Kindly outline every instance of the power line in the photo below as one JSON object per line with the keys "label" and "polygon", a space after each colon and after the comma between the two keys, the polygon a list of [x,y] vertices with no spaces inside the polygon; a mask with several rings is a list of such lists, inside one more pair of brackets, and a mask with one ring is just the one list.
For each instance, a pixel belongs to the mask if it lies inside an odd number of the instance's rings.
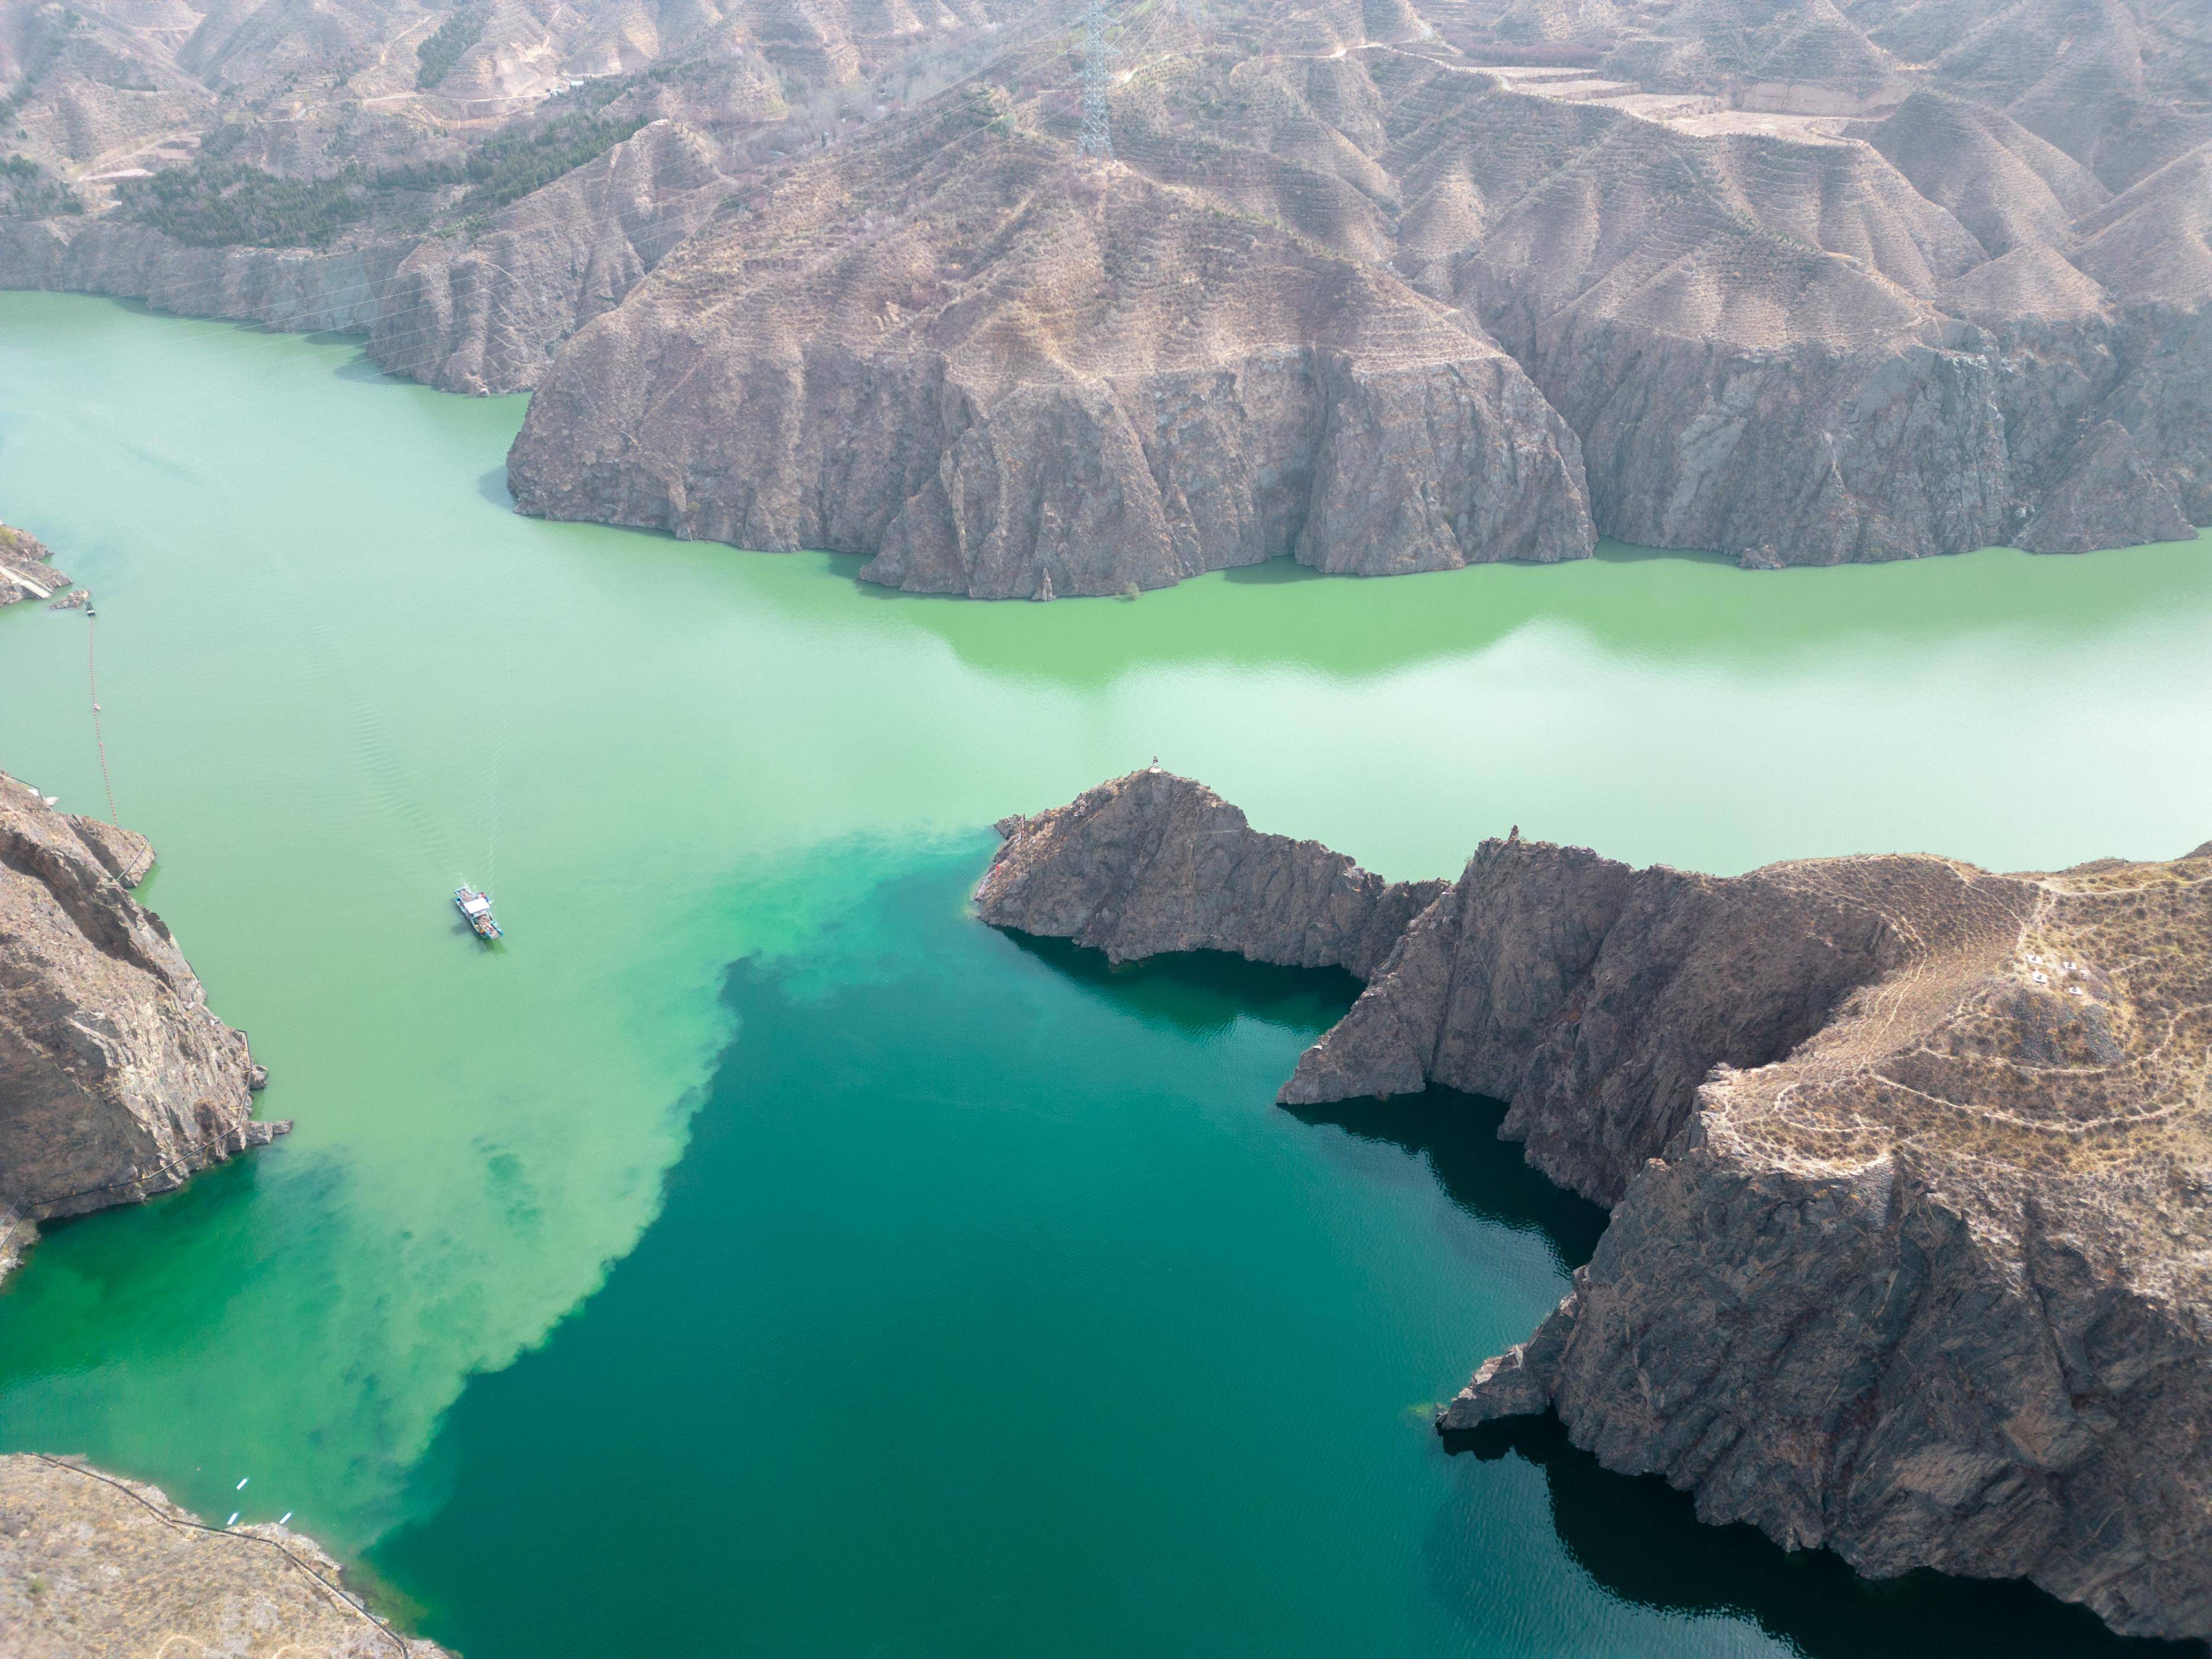
{"label": "power line", "polygon": [[130,1486],[87,1467],[35,1452],[32,1455],[52,1468],[88,1477],[122,1492],[172,1528],[239,1540],[273,1548],[307,1574],[342,1605],[369,1621],[404,1659],[409,1659],[411,1646],[394,1632],[389,1623],[370,1610],[362,1601],[343,1590],[280,1542],[252,1533],[211,1527],[184,1516],[170,1515]]}
{"label": "power line", "polygon": [[1113,160],[1109,99],[1110,74],[1103,0],[1088,0],[1085,18],[1082,93],[1082,122],[1079,152],[1109,162]]}
{"label": "power line", "polygon": [[102,711],[97,688],[96,672],[96,612],[88,616],[88,666],[92,713],[95,732],[95,742],[111,815],[111,823],[119,826],[108,763],[105,750],[101,719]]}

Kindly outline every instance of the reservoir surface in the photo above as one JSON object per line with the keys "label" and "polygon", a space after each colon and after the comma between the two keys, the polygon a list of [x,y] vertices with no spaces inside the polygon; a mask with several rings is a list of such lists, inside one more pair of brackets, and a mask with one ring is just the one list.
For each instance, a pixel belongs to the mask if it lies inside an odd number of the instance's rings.
{"label": "reservoir surface", "polygon": [[[1271,1104],[1300,1050],[1348,1006],[1350,981],[1196,958],[1134,968],[981,928],[965,911],[1000,819],[1152,761],[1207,781],[1264,829],[1317,837],[1393,878],[1444,874],[1506,830],[1725,873],[1790,856],[1925,849],[2007,869],[2179,854],[2212,836],[2212,544],[1770,573],[1613,547],[1596,561],[1358,581],[1270,565],[1124,601],[988,604],[891,594],[854,581],[855,558],[767,556],[514,515],[502,482],[523,400],[457,398],[379,375],[354,343],[158,317],[88,297],[0,294],[0,517],[39,534],[98,599],[98,683],[117,812],[161,854],[143,891],[272,1076],[259,1109],[297,1130],[164,1200],[56,1227],[0,1294],[0,1449],[85,1453],[216,1520],[283,1515],[349,1559],[395,1613],[473,1659],[1480,1656],[1901,1655],[1915,1659],[2164,1654],[2019,1586],[1859,1582],[1832,1559],[1696,1524],[1685,1497],[1601,1471],[1547,1422],[1448,1455],[1427,1413],[1554,1304],[1603,1223],[1495,1141],[1496,1105],[1446,1093],[1294,1115]],[[107,815],[89,708],[87,619],[27,604],[0,611],[0,764],[82,813]],[[480,949],[449,902],[462,878],[495,893],[507,945]]]}

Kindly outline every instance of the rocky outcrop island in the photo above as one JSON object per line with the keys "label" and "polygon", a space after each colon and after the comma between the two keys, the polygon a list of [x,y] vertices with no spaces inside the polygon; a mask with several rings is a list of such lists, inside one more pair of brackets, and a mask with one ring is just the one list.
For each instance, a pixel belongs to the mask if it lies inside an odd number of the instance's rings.
{"label": "rocky outcrop island", "polygon": [[149,1656],[185,1653],[227,1659],[453,1659],[446,1649],[399,1634],[345,1587],[340,1566],[310,1539],[277,1524],[208,1527],[153,1487],[102,1474],[77,1460],[13,1454],[0,1457],[0,1626],[10,1659],[86,1659],[87,1656]]}
{"label": "rocky outcrop island", "polygon": [[1436,1082],[1509,1103],[1502,1131],[1554,1181],[1613,1207],[1608,1228],[1566,1297],[1526,1342],[1485,1363],[1437,1419],[1448,1434],[1505,1415],[1555,1410],[1574,1441],[1615,1471],[1657,1474],[1692,1493],[1703,1519],[1751,1522],[1788,1547],[1827,1547],[1875,1577],[1917,1569],[2031,1580],[2133,1635],[2212,1637],[2212,843],[2168,863],[2103,860],[2058,872],[2000,874],[1923,854],[1808,859],[1719,878],[1510,836],[1483,842],[1455,881],[1389,884],[1316,843],[1262,834],[1203,785],[1154,769],[1103,784],[1064,807],[1001,823],[1002,846],[975,896],[984,921],[1136,957],[1216,949],[1273,963],[1344,967],[1365,982],[1350,1013],[1304,1054],[1280,1094],[1290,1103],[1408,1092]]}
{"label": "rocky outcrop island", "polygon": [[35,1223],[142,1200],[181,1185],[193,1172],[270,1140],[292,1126],[252,1119],[251,1091],[263,1080],[243,1036],[210,1012],[204,990],[161,918],[130,896],[154,860],[152,847],[133,831],[57,811],[29,785],[0,772],[0,1276],[34,1236]]}

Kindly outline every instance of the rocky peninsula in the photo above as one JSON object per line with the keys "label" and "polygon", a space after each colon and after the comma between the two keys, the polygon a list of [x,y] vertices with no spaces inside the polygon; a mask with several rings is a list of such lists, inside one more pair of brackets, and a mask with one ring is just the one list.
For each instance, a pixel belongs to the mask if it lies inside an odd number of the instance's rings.
{"label": "rocky peninsula", "polygon": [[83,1659],[87,1655],[153,1656],[185,1652],[209,1659],[452,1659],[445,1649],[398,1634],[345,1587],[340,1566],[310,1539],[276,1524],[211,1528],[153,1487],[106,1475],[76,1460],[15,1454],[0,1457],[0,1624],[11,1659]]}
{"label": "rocky peninsula", "polygon": [[1789,1547],[1826,1547],[1875,1577],[1916,1569],[2031,1580],[2133,1635],[2212,1637],[2212,842],[2172,862],[2098,861],[2059,872],[2000,875],[1925,854],[1808,860],[1724,878],[1620,864],[1583,848],[1492,839],[1452,884],[1387,884],[1317,844],[1261,835],[1200,784],[1152,770],[1102,785],[1066,806],[1000,824],[1003,844],[975,898],[986,922],[1093,944],[1126,959],[1165,950],[1226,949],[1263,962],[1345,966],[1366,982],[1351,1012],[1304,1054],[1280,1096],[1291,1103],[1406,1092],[1435,1081],[1509,1102],[1503,1127],[1554,1181],[1613,1206],[1609,1227],[1567,1297],[1527,1342],[1486,1363],[1438,1419],[1449,1434],[1500,1416],[1555,1409],[1574,1441],[1621,1473],[1656,1473],[1693,1494],[1706,1521],[1749,1521]]}
{"label": "rocky peninsula", "polygon": [[40,1222],[138,1200],[179,1186],[193,1173],[289,1130],[290,1123],[255,1121],[250,1093],[264,1079],[241,1034],[210,1012],[204,990],[161,919],[130,896],[154,861],[152,847],[133,831],[57,811],[29,785],[0,773],[0,1275],[14,1265]]}

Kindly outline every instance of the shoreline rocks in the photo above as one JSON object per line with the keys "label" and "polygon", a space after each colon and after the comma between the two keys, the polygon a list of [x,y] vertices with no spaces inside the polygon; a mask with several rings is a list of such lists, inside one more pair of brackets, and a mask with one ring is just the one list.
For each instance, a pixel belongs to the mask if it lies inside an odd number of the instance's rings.
{"label": "shoreline rocks", "polygon": [[311,1539],[275,1523],[210,1528],[155,1487],[105,1474],[77,1459],[0,1455],[0,1630],[7,1631],[9,1659],[78,1659],[88,1654],[151,1655],[180,1649],[210,1659],[272,1659],[307,1653],[328,1659],[454,1659],[447,1649],[398,1633],[345,1588],[341,1566]]}
{"label": "shoreline rocks", "polygon": [[[1139,772],[1034,817],[1012,818],[975,900],[985,921],[1094,943],[1126,959],[1163,949],[1227,948],[1268,962],[1338,963],[1367,981],[1351,1012],[1304,1055],[1279,1098],[1293,1105],[1446,1085],[1510,1103],[1501,1131],[1557,1182],[1613,1206],[1612,1221],[1571,1292],[1528,1341],[1486,1362],[1437,1421],[1449,1433],[1499,1417],[1556,1409],[1571,1439],[1620,1473],[1656,1473],[1692,1494],[1705,1521],[1749,1521],[1789,1547],[1827,1547],[1874,1577],[1927,1566],[1960,1575],[2028,1578],[2131,1635],[2212,1637],[2212,1107],[2206,1096],[2212,981],[2212,842],[2169,863],[2101,860],[2063,872],[2002,875],[1924,855],[1803,860],[1725,878],[1624,864],[1515,836],[1484,842],[1455,883],[1385,885],[1317,844],[1258,835],[1201,784]],[[1383,891],[1424,902],[1378,957]]]}
{"label": "shoreline rocks", "polygon": [[52,566],[52,552],[27,532],[0,522],[0,607],[27,599],[52,600],[70,588],[70,579]]}
{"label": "shoreline rocks", "polygon": [[151,845],[134,832],[55,811],[28,786],[0,772],[0,1275],[19,1257],[39,1222],[143,1200],[179,1186],[194,1172],[269,1141],[292,1126],[253,1120],[251,1095],[265,1079],[240,1034],[207,1009],[204,992],[163,922],[128,894],[154,862]]}

